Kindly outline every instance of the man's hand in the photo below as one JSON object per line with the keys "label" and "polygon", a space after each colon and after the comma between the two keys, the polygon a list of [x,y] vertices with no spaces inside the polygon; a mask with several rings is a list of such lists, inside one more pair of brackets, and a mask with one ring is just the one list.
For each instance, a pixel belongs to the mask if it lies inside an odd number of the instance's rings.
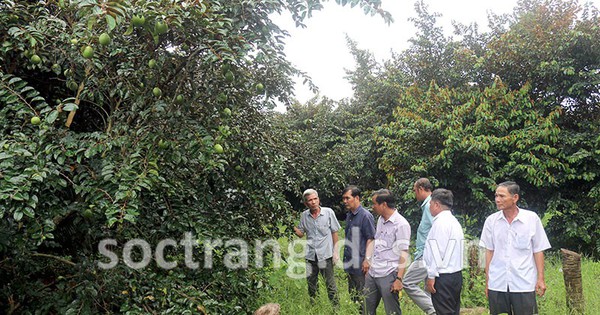
{"label": "man's hand", "polygon": [[427,279],[426,284],[426,290],[431,293],[434,294],[436,293],[436,291],[434,287],[435,283],[435,278],[433,279]]}
{"label": "man's hand", "polygon": [[545,282],[544,279],[540,279],[538,278],[536,285],[536,291],[537,295],[541,297],[542,296],[545,294],[546,288]]}
{"label": "man's hand", "polygon": [[298,227],[294,226],[294,232],[298,237],[302,238],[304,235],[304,234]]}
{"label": "man's hand", "polygon": [[488,288],[488,280],[487,271],[486,273],[485,289],[485,293],[486,299],[489,299]]}
{"label": "man's hand", "polygon": [[366,274],[368,271],[370,267],[370,264],[368,260],[366,259],[364,259],[362,266],[362,270],[363,274]]}
{"label": "man's hand", "polygon": [[393,283],[390,290],[393,293],[398,293],[403,289],[403,285],[401,280],[397,279],[393,282]]}

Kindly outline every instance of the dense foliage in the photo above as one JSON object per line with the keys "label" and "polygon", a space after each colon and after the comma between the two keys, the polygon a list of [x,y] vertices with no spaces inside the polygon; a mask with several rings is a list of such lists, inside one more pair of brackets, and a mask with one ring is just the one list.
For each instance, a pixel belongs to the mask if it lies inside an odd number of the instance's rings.
{"label": "dense foliage", "polygon": [[597,201],[599,185],[598,140],[600,81],[600,18],[597,8],[587,5],[583,8],[575,1],[522,1],[512,15],[490,17],[491,32],[480,34],[476,25],[456,25],[455,34],[458,38],[445,37],[435,26],[435,14],[430,14],[422,3],[416,5],[419,16],[415,21],[420,30],[411,48],[395,57],[393,62],[403,69],[403,81],[408,76],[412,84],[398,88],[400,104],[394,114],[394,121],[378,129],[378,138],[385,152],[380,164],[396,189],[409,195],[412,182],[419,176],[431,176],[440,185],[454,190],[458,197],[457,211],[465,216],[465,222],[476,236],[484,217],[496,208],[492,204],[494,184],[506,180],[515,180],[522,185],[522,205],[543,214],[553,246],[574,248],[595,256],[599,256],[600,228],[597,221],[599,206]]}
{"label": "dense foliage", "polygon": [[[455,192],[457,199],[456,209],[472,236],[477,237],[485,217],[495,210],[493,199],[495,184],[507,180],[516,180],[522,186],[521,205],[533,209],[543,217],[554,248],[567,247],[599,257],[600,228],[598,224],[600,181],[599,139],[600,115],[600,17],[597,9],[589,4],[581,5],[576,1],[520,1],[512,14],[489,16],[490,31],[481,33],[477,24],[465,25],[455,22],[454,36],[449,36],[437,23],[438,13],[430,13],[424,1],[415,3],[416,16],[412,19],[417,29],[408,49],[394,54],[391,59],[380,62],[349,39],[349,47],[356,61],[356,68],[347,74],[354,89],[354,97],[333,106],[326,100],[289,108],[285,115],[291,134],[304,136],[304,140],[292,140],[322,152],[345,153],[347,157],[337,162],[315,157],[313,153],[296,157],[301,169],[310,169],[307,182],[333,193],[332,187],[342,187],[348,183],[358,183],[368,190],[388,186],[402,196],[401,208],[415,227],[420,217],[411,186],[418,177],[429,176],[437,187],[447,187]],[[319,133],[304,129],[302,123],[317,120]],[[319,177],[319,173],[337,175]]]}
{"label": "dense foliage", "polygon": [[[252,298],[263,284],[264,270],[252,265],[231,272],[222,261],[244,262],[245,257],[238,246],[217,245],[212,252],[213,268],[202,267],[208,258],[203,253],[210,239],[236,239],[251,242],[281,233],[275,226],[285,218],[291,207],[283,192],[292,190],[267,112],[277,100],[288,103],[292,76],[299,74],[283,56],[283,39],[287,33],[271,22],[268,14],[289,11],[299,26],[314,11],[322,7],[319,1],[66,0],[51,1],[1,1],[0,6],[0,166],[0,310],[4,313],[35,313],[78,314],[127,312],[138,313],[205,313],[236,314],[250,312],[256,305]],[[147,267],[139,269],[128,266],[122,259],[113,269],[98,269],[97,262],[106,263],[110,260],[98,252],[99,241],[111,238],[117,242],[107,248],[120,257],[128,240],[141,239],[150,245],[151,255],[161,240],[170,239],[177,243],[188,232],[193,234],[193,258],[201,267],[191,269],[185,265],[184,244],[165,248],[166,260],[179,262],[173,270],[162,269],[153,259]],[[391,17],[379,8],[378,1],[350,1],[352,6],[359,4],[367,13]],[[136,263],[147,255],[136,245],[131,256]]]}

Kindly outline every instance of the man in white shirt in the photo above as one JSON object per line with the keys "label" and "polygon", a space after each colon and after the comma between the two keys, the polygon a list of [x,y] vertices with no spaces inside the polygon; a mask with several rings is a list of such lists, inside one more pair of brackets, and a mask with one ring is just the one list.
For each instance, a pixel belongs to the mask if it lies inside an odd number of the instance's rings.
{"label": "man in white shirt", "polygon": [[453,204],[453,195],[451,191],[442,188],[432,191],[429,209],[433,218],[433,223],[425,243],[423,258],[427,269],[427,276],[426,289],[430,292],[433,306],[437,314],[447,314],[460,315],[460,297],[463,280],[462,276],[463,262],[463,246],[464,235],[461,225],[451,212]]}
{"label": "man in white shirt", "polygon": [[551,247],[539,217],[536,213],[518,207],[520,188],[515,182],[509,181],[498,184],[495,194],[495,203],[499,211],[489,216],[485,222],[479,245],[486,248],[486,293],[489,303],[491,315],[506,313],[510,315],[529,315],[538,313],[536,298],[536,292],[540,297],[545,293],[546,287],[544,276],[544,255],[543,251]]}

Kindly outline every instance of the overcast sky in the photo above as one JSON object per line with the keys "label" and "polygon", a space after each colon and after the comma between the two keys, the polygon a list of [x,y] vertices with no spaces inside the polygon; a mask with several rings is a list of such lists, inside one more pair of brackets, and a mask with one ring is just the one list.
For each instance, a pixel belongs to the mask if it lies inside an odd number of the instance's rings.
{"label": "overcast sky", "polygon": [[[415,36],[415,29],[412,23],[408,21],[408,17],[416,17],[413,0],[382,0],[382,8],[391,13],[395,21],[392,25],[387,25],[380,16],[366,16],[358,6],[354,8],[338,6],[334,0],[330,0],[324,4],[324,9],[314,13],[312,17],[306,20],[307,28],[296,28],[290,16],[271,16],[275,23],[290,32],[291,36],[287,38],[285,52],[289,60],[299,69],[307,73],[319,88],[321,95],[336,100],[352,96],[351,86],[344,78],[346,69],[354,69],[354,61],[347,48],[345,34],[358,43],[358,47],[373,52],[378,61],[390,58],[390,51],[400,52],[408,47],[408,39]],[[449,36],[452,31],[451,21],[453,20],[466,24],[477,22],[481,31],[487,30],[487,15],[489,11],[496,14],[511,13],[518,0],[425,0],[430,12],[437,12],[443,14],[438,19],[438,25],[442,26]],[[315,95],[298,81],[295,88],[296,97],[302,104]],[[600,0],[593,0],[597,8]]]}

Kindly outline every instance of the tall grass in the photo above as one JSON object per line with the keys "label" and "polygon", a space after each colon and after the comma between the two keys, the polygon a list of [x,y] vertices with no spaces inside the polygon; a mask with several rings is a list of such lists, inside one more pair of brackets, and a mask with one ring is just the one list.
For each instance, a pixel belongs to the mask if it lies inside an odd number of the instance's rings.
{"label": "tall grass", "polygon": [[[311,304],[308,296],[306,279],[291,279],[286,273],[289,264],[284,262],[280,268],[272,269],[268,284],[262,288],[260,293],[259,304],[272,302],[281,304],[281,314],[305,315],[333,314],[333,309],[327,296],[323,279],[319,276],[319,293],[315,303]],[[546,280],[547,290],[545,296],[538,298],[539,314],[575,314],[566,307],[565,289],[560,258],[557,254],[548,254],[546,260]],[[600,314],[600,290],[596,290],[600,277],[600,263],[584,258],[582,262],[582,277],[586,308],[586,314]],[[485,279],[482,273],[476,276],[471,282],[472,289],[468,290],[470,277],[466,269],[463,273],[464,279],[461,306],[470,314],[488,314],[484,289]],[[347,278],[342,268],[336,266],[335,273],[340,303],[338,314],[359,314],[357,305],[353,304],[347,290]],[[403,293],[400,300],[402,310],[404,315],[420,314],[424,313]],[[280,239],[283,250],[287,248],[288,240]],[[377,314],[385,314],[382,302],[378,309]],[[297,258],[293,261],[303,267],[303,258]],[[290,263],[291,257],[284,259]]]}

